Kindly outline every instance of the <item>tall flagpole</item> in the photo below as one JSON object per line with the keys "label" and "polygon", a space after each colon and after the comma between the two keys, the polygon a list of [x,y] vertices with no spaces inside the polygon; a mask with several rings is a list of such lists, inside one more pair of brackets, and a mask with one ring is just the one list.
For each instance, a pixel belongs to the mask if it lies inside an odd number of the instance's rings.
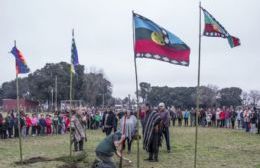
{"label": "tall flagpole", "polygon": [[[18,127],[19,143],[20,159],[21,164],[23,161],[22,151],[22,147],[21,132],[21,125],[20,121],[21,115],[20,117],[21,113],[20,115],[20,110],[19,106],[20,108],[19,99],[19,89],[18,76],[18,72],[16,72],[16,86],[17,102],[17,111],[18,117],[17,115],[18,123]],[[14,45],[16,48],[16,41],[14,41]]]}
{"label": "tall flagpole", "polygon": [[197,79],[196,100],[196,123],[195,140],[195,149],[194,164],[194,168],[196,168],[197,164],[197,150],[198,134],[198,121],[199,107],[199,103],[200,95],[199,91],[200,85],[200,67],[201,61],[200,63],[201,59],[201,1],[199,4],[199,41],[198,58],[198,75]]}
{"label": "tall flagpole", "polygon": [[[72,134],[71,125],[72,111],[72,91],[73,77],[72,66],[73,66],[71,61],[70,74],[70,111],[69,115],[70,121],[70,139],[69,137],[70,141],[70,158],[72,155]],[[74,39],[74,29],[72,29],[72,36]]]}
{"label": "tall flagpole", "polygon": [[[135,54],[135,25],[133,15],[134,15],[134,11],[132,11],[132,15],[133,21],[132,19],[133,33],[133,41],[134,57],[135,72],[136,86],[136,90],[137,106],[137,122],[138,120],[137,125],[137,134],[139,137],[139,124],[140,120],[139,122],[140,117],[139,110],[139,102],[138,87],[138,81],[137,66]],[[139,143],[139,138],[137,138],[137,168],[141,167],[140,166],[140,158]]]}

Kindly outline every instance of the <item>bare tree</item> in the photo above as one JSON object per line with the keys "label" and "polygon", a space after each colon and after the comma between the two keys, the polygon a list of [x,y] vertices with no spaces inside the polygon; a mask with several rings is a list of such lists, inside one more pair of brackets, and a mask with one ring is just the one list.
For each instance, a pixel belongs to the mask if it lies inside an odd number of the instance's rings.
{"label": "bare tree", "polygon": [[251,90],[249,94],[250,97],[252,101],[253,105],[257,105],[258,101],[259,103],[260,97],[260,91],[256,90]]}

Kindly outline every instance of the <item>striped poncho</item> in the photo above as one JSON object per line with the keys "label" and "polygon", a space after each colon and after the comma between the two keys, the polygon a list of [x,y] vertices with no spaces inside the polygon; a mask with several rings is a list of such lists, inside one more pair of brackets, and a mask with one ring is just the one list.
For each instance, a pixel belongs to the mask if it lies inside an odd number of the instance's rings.
{"label": "striped poncho", "polygon": [[160,123],[161,119],[159,113],[158,113],[154,111],[155,112],[148,113],[148,114],[145,119],[144,128],[144,134],[143,143],[143,147],[146,151],[150,150],[148,149],[150,144],[151,144],[153,136],[152,137],[153,131],[155,126]]}

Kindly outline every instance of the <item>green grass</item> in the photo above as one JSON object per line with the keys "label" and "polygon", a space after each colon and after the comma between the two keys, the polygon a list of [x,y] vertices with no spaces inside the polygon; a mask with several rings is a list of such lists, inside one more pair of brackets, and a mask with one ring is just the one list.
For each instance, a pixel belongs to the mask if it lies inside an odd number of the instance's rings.
{"label": "green grass", "polygon": [[[41,137],[31,137],[23,140],[23,149],[24,159],[27,160],[34,157],[41,157],[42,161],[37,160],[31,164],[21,165],[14,163],[19,161],[19,156],[18,139],[0,140],[0,167],[3,168],[12,167],[25,168],[29,167],[38,168],[48,168],[65,166],[70,167],[89,167],[96,157],[94,151],[97,144],[106,136],[99,130],[93,131],[88,129],[88,141],[85,145],[86,153],[86,158],[80,159],[76,161],[78,157],[74,157],[73,162],[68,159],[69,151],[68,135]],[[260,136],[246,133],[241,131],[233,130],[209,128],[199,128],[198,143],[198,153],[197,168],[217,168],[221,167],[230,168],[260,168]],[[150,163],[143,160],[149,155],[142,149],[142,141],[140,141],[140,168],[192,168],[194,163],[194,150],[195,128],[185,128],[171,127],[170,133],[171,135],[171,144],[172,152],[167,154],[165,142],[163,142],[163,146],[160,148],[159,163]],[[131,165],[124,164],[126,168],[136,168],[136,140],[133,145],[132,153],[128,155],[127,153],[123,154],[134,162]],[[119,160],[115,157],[116,163]]]}

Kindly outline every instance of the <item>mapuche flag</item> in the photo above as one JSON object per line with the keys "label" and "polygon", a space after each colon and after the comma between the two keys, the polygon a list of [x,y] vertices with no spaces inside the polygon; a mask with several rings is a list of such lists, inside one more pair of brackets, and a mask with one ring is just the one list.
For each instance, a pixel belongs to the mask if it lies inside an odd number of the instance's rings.
{"label": "mapuche flag", "polygon": [[14,46],[11,51],[11,52],[14,56],[16,61],[16,74],[28,73],[30,70],[27,65],[24,57],[20,51],[15,47],[17,46]]}
{"label": "mapuche flag", "polygon": [[136,58],[147,58],[159,60],[171,63],[185,66],[189,66],[189,61],[190,49],[184,42],[172,33],[163,28],[152,21],[138,14],[133,13],[133,17],[135,37],[135,43],[134,50]]}
{"label": "mapuche flag", "polygon": [[232,48],[240,45],[240,42],[239,38],[233,36],[229,34],[221,24],[211,15],[208,11],[201,7],[202,11],[203,11],[204,15],[205,24],[204,31],[203,35],[205,36],[214,37],[218,37],[227,38],[230,46]]}
{"label": "mapuche flag", "polygon": [[71,57],[71,70],[74,74],[75,72],[75,67],[79,64],[78,55],[77,49],[74,37],[72,39]]}

